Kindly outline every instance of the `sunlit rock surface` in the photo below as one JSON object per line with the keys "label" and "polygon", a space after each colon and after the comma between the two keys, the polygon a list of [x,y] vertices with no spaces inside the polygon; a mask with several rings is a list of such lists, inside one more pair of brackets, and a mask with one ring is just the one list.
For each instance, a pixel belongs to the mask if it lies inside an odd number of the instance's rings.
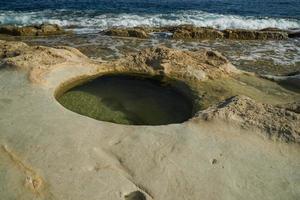
{"label": "sunlit rock surface", "polygon": [[[162,47],[152,48],[113,62],[92,61],[74,48],[63,47],[55,48],[29,46],[23,43],[1,41],[0,102],[0,199],[56,199],[88,200],[108,199],[160,199],[165,200],[172,199],[271,199],[297,199],[300,195],[299,114],[276,106],[299,101],[299,94],[288,90],[268,80],[262,79],[235,69],[226,59],[217,53],[205,50],[197,52],[182,51]],[[89,78],[118,72],[127,73],[133,72],[151,75],[158,74],[175,78],[184,81],[198,92],[200,99],[218,99],[218,103],[206,100],[208,109],[201,111],[186,123],[161,126],[128,126],[99,121],[67,110],[56,101],[55,96],[60,93]],[[253,98],[239,96],[228,100],[228,96],[240,95],[246,93]]]}

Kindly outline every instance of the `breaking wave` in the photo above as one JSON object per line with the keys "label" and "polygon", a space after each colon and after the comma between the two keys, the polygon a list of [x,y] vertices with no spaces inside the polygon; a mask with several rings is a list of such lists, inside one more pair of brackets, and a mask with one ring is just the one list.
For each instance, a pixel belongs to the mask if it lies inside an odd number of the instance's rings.
{"label": "breaking wave", "polygon": [[222,29],[232,28],[253,29],[261,29],[269,27],[284,29],[300,29],[300,20],[283,18],[267,18],[247,17],[236,15],[229,15],[217,14],[200,11],[181,11],[165,14],[133,14],[123,13],[115,14],[99,13],[96,11],[91,10],[87,11],[69,10],[45,10],[43,11],[28,12],[2,11],[0,14],[0,24],[7,24],[24,25],[46,23],[55,23],[59,25],[77,30],[79,32],[93,32],[113,27],[123,27],[146,26],[164,26],[169,25],[192,24],[196,26],[207,27],[212,27]]}

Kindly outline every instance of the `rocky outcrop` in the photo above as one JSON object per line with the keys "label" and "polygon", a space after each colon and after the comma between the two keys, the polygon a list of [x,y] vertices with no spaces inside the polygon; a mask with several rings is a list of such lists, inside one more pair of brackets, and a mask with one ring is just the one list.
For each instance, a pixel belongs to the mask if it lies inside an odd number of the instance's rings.
{"label": "rocky outcrop", "polygon": [[152,31],[145,28],[140,27],[136,27],[134,28],[114,28],[103,31],[102,33],[109,36],[127,37],[133,37],[145,39],[150,37],[149,32],[151,32]]}
{"label": "rocky outcrop", "polygon": [[278,105],[279,108],[283,108],[296,113],[300,114],[300,102],[292,102],[294,103],[290,103],[282,105]]}
{"label": "rocky outcrop", "polygon": [[224,36],[224,34],[220,31],[212,28],[198,27],[193,26],[189,25],[181,25],[183,26],[167,27],[163,28],[166,29],[163,31],[168,31],[172,33],[173,33],[172,38],[175,39],[199,40],[214,39],[222,39]]}
{"label": "rocky outcrop", "polygon": [[89,62],[88,58],[75,48],[62,46],[54,47],[56,48],[41,46],[29,46],[23,42],[5,41],[0,40],[0,57],[1,61],[0,63],[0,67],[9,67],[29,71],[30,76],[31,80],[35,82],[39,82],[42,74],[57,66],[59,64],[61,65],[66,62],[71,63]]}
{"label": "rocky outcrop", "polygon": [[289,38],[299,38],[300,36],[300,31],[298,32],[291,32],[288,34]]}
{"label": "rocky outcrop", "polygon": [[288,75],[286,76],[281,76],[265,75],[261,75],[261,77],[277,82],[283,84],[288,85],[293,87],[298,88],[300,89],[300,74],[298,71],[297,73]]}
{"label": "rocky outcrop", "polygon": [[288,35],[286,32],[270,30],[264,30],[260,31],[252,30],[234,29],[227,29],[229,30],[224,30],[224,35],[226,39],[239,40],[283,40],[288,39]]}
{"label": "rocky outcrop", "polygon": [[268,28],[260,30],[254,30],[234,29],[220,30],[212,28],[204,27],[196,27],[192,25],[178,25],[180,26],[157,27],[150,28],[148,27],[121,28],[113,28],[102,32],[103,34],[111,36],[127,37],[146,38],[151,37],[151,33],[160,32],[166,32],[171,33],[170,39],[183,40],[210,40],[221,39],[244,40],[284,40],[290,37],[297,37],[298,32],[290,32],[274,28]]}
{"label": "rocky outcrop", "polygon": [[[0,70],[0,168],[1,172],[0,185],[0,199],[46,200],[63,199],[82,200],[82,196],[89,200],[100,199],[110,200],[121,199],[176,199],[212,199],[216,200],[233,199],[270,199],[274,200],[295,199],[300,196],[299,185],[299,164],[300,160],[299,141],[299,114],[277,107],[259,103],[246,97],[235,97],[201,112],[191,120],[180,124],[164,126],[133,126],[119,125],[98,121],[66,110],[53,98],[57,88],[74,84],[102,74],[133,71],[180,76],[181,80],[186,78],[216,77],[221,74],[229,74],[236,70],[226,59],[216,52],[205,50],[191,52],[159,47],[144,50],[115,62],[99,63],[91,65],[91,61],[75,49],[67,47],[54,48],[29,46],[24,43],[0,41],[0,60],[6,68]],[[44,72],[51,69],[55,69],[45,77],[46,84],[34,85],[24,77],[24,71]],[[292,143],[274,142],[261,138],[261,134],[272,138]],[[20,71],[12,71],[9,66]]]}
{"label": "rocky outcrop", "polygon": [[127,55],[126,57],[114,63],[116,70],[124,71],[127,70],[131,70],[132,72],[152,74],[155,75],[165,75],[174,78],[180,79],[184,81],[189,81],[194,83],[195,81],[204,80],[208,78],[213,78],[230,75],[228,74],[239,72],[225,57],[223,57],[220,53],[203,49],[194,52],[168,48],[163,46],[145,49],[140,52],[136,54]]}
{"label": "rocky outcrop", "polygon": [[41,36],[58,35],[62,34],[71,33],[66,31],[59,26],[55,24],[40,24],[42,25],[25,26],[21,27],[9,25],[0,26],[0,34],[3,34],[15,36]]}
{"label": "rocky outcrop", "polygon": [[277,140],[281,140],[287,142],[293,142],[300,143],[300,115],[292,111],[267,104],[262,104],[255,101],[247,97],[241,96],[237,96],[229,99],[219,104],[199,113],[199,117],[209,121],[216,119],[220,119],[229,122],[234,122],[238,124],[242,127],[246,129],[257,128],[261,130],[262,132],[267,134],[266,136],[273,139]]}
{"label": "rocky outcrop", "polygon": [[[150,75],[165,75],[171,77],[180,79],[184,81],[188,80],[192,83],[198,80],[204,80],[208,78],[214,78],[228,75],[239,71],[224,57],[220,53],[203,49],[194,52],[168,48],[163,46],[150,48],[145,49],[138,53],[128,55],[121,59],[106,64],[110,66],[109,69],[116,71],[114,72],[142,73]],[[20,42],[9,42],[0,40],[0,51],[1,65],[3,66],[29,70],[31,73],[36,72],[46,71],[67,62],[78,63],[84,62],[89,63],[93,62],[75,48],[67,47],[55,47],[55,48],[40,46],[28,46],[27,44]]]}

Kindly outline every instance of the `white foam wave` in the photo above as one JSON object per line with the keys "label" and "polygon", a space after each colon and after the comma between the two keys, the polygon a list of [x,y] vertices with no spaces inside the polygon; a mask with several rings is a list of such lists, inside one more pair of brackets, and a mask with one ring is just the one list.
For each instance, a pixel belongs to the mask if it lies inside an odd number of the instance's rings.
{"label": "white foam wave", "polygon": [[45,22],[58,24],[62,26],[72,26],[81,27],[85,30],[101,30],[116,26],[123,27],[146,26],[164,26],[169,25],[192,24],[196,26],[211,27],[222,29],[232,28],[253,29],[261,29],[269,27],[273,27],[283,29],[300,29],[300,20],[279,18],[264,18],[246,17],[234,15],[228,15],[216,14],[199,11],[190,11],[178,12],[170,14],[143,14],[139,15],[135,14],[96,14],[91,15],[88,11],[82,12],[78,11],[74,11],[74,13],[63,13],[66,11],[54,11],[46,10],[48,11],[32,12],[20,12],[4,11],[0,13],[0,24],[10,24],[25,25]]}

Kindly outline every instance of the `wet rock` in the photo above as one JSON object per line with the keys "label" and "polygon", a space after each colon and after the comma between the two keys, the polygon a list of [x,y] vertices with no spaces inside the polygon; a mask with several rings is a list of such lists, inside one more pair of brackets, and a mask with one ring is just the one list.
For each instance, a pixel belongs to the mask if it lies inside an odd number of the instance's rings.
{"label": "wet rock", "polygon": [[283,30],[278,28],[269,27],[267,28],[262,29],[259,31],[270,31],[275,32],[273,31],[278,32],[287,32]]}
{"label": "wet rock", "polygon": [[291,31],[288,33],[288,37],[291,38],[299,38],[300,36],[300,31]]}
{"label": "wet rock", "polygon": [[39,36],[58,35],[62,34],[71,33],[66,31],[57,25],[55,24],[40,24],[42,25],[37,25],[18,27],[19,26],[5,25],[0,27],[0,34],[4,34],[14,36]]}
{"label": "wet rock", "polygon": [[12,35],[13,36],[35,36],[37,32],[36,28],[31,26],[22,27],[18,27],[9,25],[5,26],[1,26],[0,29],[0,34]]}
{"label": "wet rock", "polygon": [[277,107],[283,108],[296,113],[300,114],[300,102],[295,102],[291,103],[282,105],[280,105]]}
{"label": "wet rock", "polygon": [[288,35],[286,32],[278,31],[271,31],[267,29],[267,30],[260,31],[254,30],[235,29],[234,29],[226,29],[228,30],[224,30],[224,34],[225,38],[235,40],[283,40],[288,39]]}
{"label": "wet rock", "polygon": [[262,75],[261,77],[277,82],[285,85],[289,87],[290,85],[290,87],[299,88],[300,90],[300,73],[296,72],[296,73],[285,76],[280,76],[266,75]]}
{"label": "wet rock", "polygon": [[212,28],[198,27],[193,26],[189,25],[184,25],[180,26],[167,28],[167,30],[174,34],[173,35],[172,38],[175,39],[189,39],[196,40],[215,39],[219,39],[223,38],[223,33],[220,31]]}
{"label": "wet rock", "polygon": [[115,28],[109,29],[103,32],[104,34],[110,36],[127,37],[145,38],[149,38],[149,30],[142,28],[136,27],[134,28]]}
{"label": "wet rock", "polygon": [[206,27],[196,27],[192,25],[180,25],[178,26],[154,27],[153,28],[145,27],[123,28],[114,28],[101,32],[106,35],[115,36],[126,37],[149,38],[151,35],[151,33],[164,33],[166,32],[172,34],[169,38],[177,40],[211,40],[220,39],[245,40],[281,40],[288,39],[288,37],[296,37],[298,33],[289,33],[286,31],[275,28],[268,28],[260,30],[252,30],[234,29],[230,29],[222,31],[217,29]]}

